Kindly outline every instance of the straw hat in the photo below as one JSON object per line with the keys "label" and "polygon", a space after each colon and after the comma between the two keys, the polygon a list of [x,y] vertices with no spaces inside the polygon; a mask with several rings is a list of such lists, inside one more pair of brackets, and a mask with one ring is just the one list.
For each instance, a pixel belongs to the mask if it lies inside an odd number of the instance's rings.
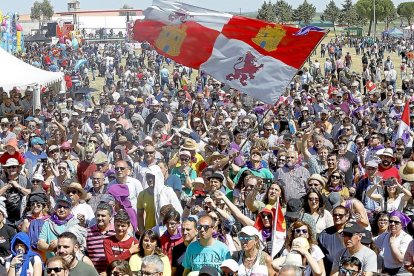
{"label": "straw hat", "polygon": [[218,152],[214,152],[209,156],[207,157],[205,161],[207,164],[211,164],[213,160],[214,158],[214,160],[226,158],[224,157],[227,157],[223,155]]}
{"label": "straw hat", "polygon": [[377,151],[376,155],[380,157],[381,158],[383,156],[387,156],[392,158],[394,160],[391,162],[395,162],[396,161],[396,157],[395,159],[393,151],[391,148],[384,148],[386,149],[382,149],[378,151]]}
{"label": "straw hat", "polygon": [[181,149],[184,150],[194,151],[198,149],[198,145],[197,145],[196,141],[190,138],[186,138],[183,145],[182,145]]}
{"label": "straw hat", "polygon": [[80,199],[86,199],[87,194],[86,193],[84,189],[82,188],[81,184],[74,182],[73,182],[68,185],[63,187],[62,189],[66,195],[67,193],[68,195],[68,191],[71,190],[75,190],[79,192]]}
{"label": "straw hat", "polygon": [[401,178],[402,179],[406,181],[414,181],[414,161],[410,161],[405,164],[406,165],[401,166],[399,170],[399,174]]}

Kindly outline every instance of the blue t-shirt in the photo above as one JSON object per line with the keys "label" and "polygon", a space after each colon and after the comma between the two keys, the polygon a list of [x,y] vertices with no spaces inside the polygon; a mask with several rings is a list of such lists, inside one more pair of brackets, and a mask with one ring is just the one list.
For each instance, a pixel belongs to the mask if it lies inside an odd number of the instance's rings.
{"label": "blue t-shirt", "polygon": [[174,191],[178,191],[181,192],[182,190],[182,186],[181,181],[179,176],[175,175],[169,175],[169,176],[166,180],[166,186],[172,187]]}
{"label": "blue t-shirt", "polygon": [[30,159],[32,164],[32,167],[35,168],[37,164],[38,161],[43,158],[47,158],[47,156],[45,152],[41,152],[41,154],[37,155],[33,154],[31,151],[27,151],[24,155],[25,159]]}
{"label": "blue t-shirt", "polygon": [[184,261],[182,265],[185,269],[189,269],[191,271],[200,271],[203,266],[208,266],[216,268],[217,271],[221,271],[220,266],[224,260],[231,258],[230,253],[226,245],[220,241],[216,241],[210,246],[204,247],[200,245],[199,240],[190,244],[187,249],[185,255]]}

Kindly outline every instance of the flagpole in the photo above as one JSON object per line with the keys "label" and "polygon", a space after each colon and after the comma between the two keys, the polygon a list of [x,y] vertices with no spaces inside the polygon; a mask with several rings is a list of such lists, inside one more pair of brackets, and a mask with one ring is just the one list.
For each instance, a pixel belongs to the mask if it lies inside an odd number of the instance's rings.
{"label": "flagpole", "polygon": [[272,252],[270,252],[273,260],[274,256],[277,252],[274,253],[274,247],[276,236],[276,231],[278,218],[278,214],[279,202],[280,197],[277,197],[276,206],[276,214],[273,223],[272,240]]}

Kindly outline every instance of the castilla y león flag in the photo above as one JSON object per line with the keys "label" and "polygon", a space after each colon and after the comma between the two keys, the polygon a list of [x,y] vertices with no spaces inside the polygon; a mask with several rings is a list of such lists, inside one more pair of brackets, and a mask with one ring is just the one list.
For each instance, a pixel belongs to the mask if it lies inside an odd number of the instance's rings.
{"label": "castilla y le\u00f3n flag", "polygon": [[134,39],[138,41],[146,41],[153,45],[159,53],[172,59],[186,66],[203,70],[215,78],[251,96],[270,104],[276,103],[278,99],[299,69],[325,34],[321,29],[309,26],[302,29],[219,12],[181,3],[162,0],[154,0],[153,5],[144,11],[145,19],[141,21],[136,21],[134,27]]}

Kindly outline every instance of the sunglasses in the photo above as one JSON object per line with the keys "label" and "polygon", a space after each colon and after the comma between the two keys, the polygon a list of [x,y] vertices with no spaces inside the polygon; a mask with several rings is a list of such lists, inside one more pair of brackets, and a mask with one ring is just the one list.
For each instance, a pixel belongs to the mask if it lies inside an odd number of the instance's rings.
{"label": "sunglasses", "polygon": [[148,151],[144,152],[144,154],[151,155],[155,153],[155,151]]}
{"label": "sunglasses", "polygon": [[68,194],[70,195],[71,194],[78,194],[78,191],[76,190],[68,190]]}
{"label": "sunglasses", "polygon": [[341,266],[339,269],[339,273],[342,275],[351,276],[355,276],[359,274],[359,271],[351,270],[352,269],[347,269]]}
{"label": "sunglasses", "polygon": [[295,234],[302,234],[300,233],[307,234],[308,233],[308,229],[303,229],[297,228],[299,229],[294,229]]}
{"label": "sunglasses", "polygon": [[62,208],[67,209],[71,209],[69,208],[71,207],[62,205],[58,205],[57,204],[56,209],[61,209]]}
{"label": "sunglasses", "polygon": [[255,239],[255,237],[253,236],[240,236],[238,237],[241,243],[246,242],[248,242]]}
{"label": "sunglasses", "polygon": [[389,220],[389,224],[393,224],[398,225],[402,223],[399,221],[393,220]]}
{"label": "sunglasses", "polygon": [[346,215],[344,214],[334,214],[331,216],[336,217],[342,218]]}
{"label": "sunglasses", "polygon": [[271,220],[272,216],[269,214],[262,214],[261,217],[262,219],[266,219]]}
{"label": "sunglasses", "polygon": [[341,177],[337,175],[333,175],[332,174],[331,179],[341,179]]}
{"label": "sunglasses", "polygon": [[38,180],[32,180],[31,183],[34,184],[39,184],[43,182],[44,181]]}
{"label": "sunglasses", "polygon": [[125,167],[115,167],[115,170],[118,171],[123,171],[127,168]]}
{"label": "sunglasses", "polygon": [[52,274],[50,273],[54,272],[58,273],[64,270],[64,268],[62,267],[50,267],[52,268],[47,268],[46,270],[47,274]]}
{"label": "sunglasses", "polygon": [[35,202],[31,203],[31,206],[37,206],[41,207],[42,205],[42,204],[38,202]]}
{"label": "sunglasses", "polygon": [[318,202],[319,200],[319,198],[308,198],[308,200],[314,202]]}
{"label": "sunglasses", "polygon": [[17,166],[9,166],[5,168],[9,169],[15,169],[19,167]]}
{"label": "sunglasses", "polygon": [[207,231],[208,230],[211,228],[213,228],[213,226],[209,225],[197,225],[197,228],[199,231],[203,229]]}
{"label": "sunglasses", "polygon": [[354,233],[342,232],[342,236],[345,237],[353,237],[354,235]]}
{"label": "sunglasses", "polygon": [[180,160],[184,162],[187,162],[191,159],[187,158],[180,158]]}

